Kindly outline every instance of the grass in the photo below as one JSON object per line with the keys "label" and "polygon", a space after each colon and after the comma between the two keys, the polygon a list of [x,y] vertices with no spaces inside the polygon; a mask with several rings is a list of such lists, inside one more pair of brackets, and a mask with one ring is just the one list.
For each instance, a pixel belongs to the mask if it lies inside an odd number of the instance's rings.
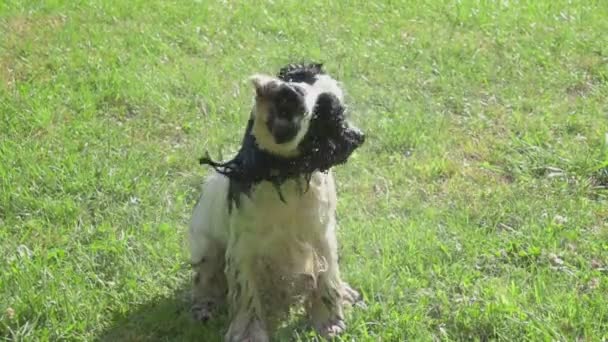
{"label": "grass", "polygon": [[[339,187],[340,252],[344,277],[363,292],[368,308],[349,311],[347,341],[454,340],[531,340],[596,341],[608,339],[608,191],[608,6],[602,1],[438,1],[308,2],[163,1],[4,1],[0,5],[0,338],[7,340],[219,341],[228,323],[221,319],[206,326],[190,322],[185,297],[189,275],[183,234],[205,170],[196,163],[205,150],[228,155],[238,147],[253,92],[245,79],[254,72],[274,73],[282,64],[303,59],[324,61],[328,70],[345,84],[353,118],[368,134],[367,143],[348,164],[336,170]],[[279,339],[310,340],[315,337],[295,321],[281,332]]]}

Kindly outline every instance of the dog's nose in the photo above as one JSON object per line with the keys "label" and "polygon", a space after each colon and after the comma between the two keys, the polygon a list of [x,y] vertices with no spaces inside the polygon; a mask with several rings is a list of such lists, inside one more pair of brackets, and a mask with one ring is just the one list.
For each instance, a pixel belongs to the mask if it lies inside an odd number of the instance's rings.
{"label": "dog's nose", "polygon": [[285,119],[274,119],[271,128],[271,132],[273,136],[276,143],[281,144],[288,142],[295,138],[298,132],[299,125]]}

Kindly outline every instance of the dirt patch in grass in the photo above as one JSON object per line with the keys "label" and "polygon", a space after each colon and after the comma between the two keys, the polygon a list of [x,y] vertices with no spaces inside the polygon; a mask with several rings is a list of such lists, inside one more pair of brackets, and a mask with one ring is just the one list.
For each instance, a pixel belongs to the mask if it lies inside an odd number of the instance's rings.
{"label": "dirt patch in grass", "polygon": [[0,36],[3,38],[0,46],[0,86],[10,89],[14,88],[16,82],[23,77],[20,66],[28,62],[27,56],[31,49],[37,49],[48,44],[49,37],[64,26],[68,17],[61,15],[22,15],[9,18],[4,20],[0,20]]}
{"label": "dirt patch in grass", "polygon": [[55,30],[61,27],[65,24],[67,17],[62,15],[22,15],[12,17],[7,20],[2,22],[0,25],[7,41],[11,41],[11,38],[31,38],[33,34],[39,33],[42,31],[46,32]]}

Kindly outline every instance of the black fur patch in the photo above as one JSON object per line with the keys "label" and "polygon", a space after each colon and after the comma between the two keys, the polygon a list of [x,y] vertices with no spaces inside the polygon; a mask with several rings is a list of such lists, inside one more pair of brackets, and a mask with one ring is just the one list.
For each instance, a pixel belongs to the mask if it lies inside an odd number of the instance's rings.
{"label": "black fur patch", "polygon": [[[362,132],[347,123],[345,115],[345,107],[336,96],[330,93],[323,93],[318,97],[311,121],[311,125],[305,137],[298,147],[300,155],[294,158],[287,158],[274,155],[260,149],[255,142],[255,138],[251,132],[253,125],[253,118],[249,119],[240,149],[234,158],[224,163],[214,162],[208,155],[200,159],[200,164],[209,165],[217,171],[230,179],[228,194],[229,208],[240,206],[240,194],[250,195],[252,186],[262,181],[268,181],[275,185],[280,199],[284,201],[280,188],[281,184],[289,179],[303,179],[308,184],[313,173],[317,171],[325,172],[334,166],[345,163],[354,150],[363,144],[365,138]],[[306,65],[290,65],[281,69],[278,77],[285,81],[302,82],[310,81],[314,84],[314,76],[323,73],[320,63]]]}
{"label": "black fur patch", "polygon": [[282,80],[288,82],[302,82],[310,84],[314,83],[317,75],[325,73],[322,69],[322,63],[311,63],[309,64],[290,64],[280,69],[280,70],[277,76]]}

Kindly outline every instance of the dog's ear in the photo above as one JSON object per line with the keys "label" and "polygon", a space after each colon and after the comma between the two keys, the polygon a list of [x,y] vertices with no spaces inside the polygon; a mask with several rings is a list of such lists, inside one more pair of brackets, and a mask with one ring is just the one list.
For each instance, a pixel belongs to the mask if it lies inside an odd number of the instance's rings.
{"label": "dog's ear", "polygon": [[255,74],[249,78],[256,91],[256,95],[259,97],[263,97],[268,96],[271,91],[276,87],[277,83],[277,79],[271,76],[260,74]]}

